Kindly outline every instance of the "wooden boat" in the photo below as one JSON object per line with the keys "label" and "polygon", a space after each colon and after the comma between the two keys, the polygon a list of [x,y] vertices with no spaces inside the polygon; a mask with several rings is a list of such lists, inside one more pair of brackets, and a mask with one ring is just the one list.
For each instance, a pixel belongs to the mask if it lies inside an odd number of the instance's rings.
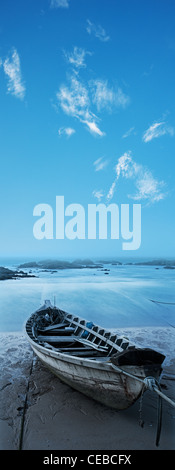
{"label": "wooden boat", "polygon": [[77,390],[105,405],[119,410],[127,408],[134,403],[145,389],[146,382],[151,377],[158,382],[162,369],[161,365],[165,357],[161,354],[149,348],[145,349],[138,348],[127,339],[119,334],[107,330],[74,315],[67,313],[52,305],[49,301],[45,301],[45,304],[31,315],[26,324],[26,330],[28,339],[34,352],[42,362],[48,368],[63,381]]}

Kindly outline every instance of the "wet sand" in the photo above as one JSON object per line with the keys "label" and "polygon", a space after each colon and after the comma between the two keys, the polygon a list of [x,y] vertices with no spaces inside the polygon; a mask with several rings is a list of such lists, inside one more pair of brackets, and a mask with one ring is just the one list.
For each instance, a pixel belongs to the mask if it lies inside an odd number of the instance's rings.
{"label": "wet sand", "polygon": [[[122,411],[112,410],[90,399],[63,383],[42,365],[38,359],[34,356],[25,336],[21,333],[1,333],[0,338],[1,379],[0,390],[0,450],[15,450],[19,449],[28,450],[123,450],[175,450],[175,409],[163,400],[163,419],[160,443],[159,448],[155,445],[157,422],[157,396],[149,391],[144,394],[142,404],[139,399],[130,409]],[[149,347],[157,348],[167,355],[163,375],[161,379],[162,391],[170,398],[175,401],[175,332],[173,328],[141,328],[137,329],[127,329],[120,331],[127,333],[129,337],[136,340],[141,346],[149,336]],[[25,414],[24,408],[26,404]]]}

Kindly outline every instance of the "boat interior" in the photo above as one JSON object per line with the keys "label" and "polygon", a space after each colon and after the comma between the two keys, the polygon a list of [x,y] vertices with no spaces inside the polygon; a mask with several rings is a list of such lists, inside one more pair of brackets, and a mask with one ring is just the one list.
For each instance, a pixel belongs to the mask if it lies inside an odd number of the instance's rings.
{"label": "boat interior", "polygon": [[55,307],[48,306],[47,308],[40,309],[30,317],[26,325],[26,330],[31,339],[44,347],[48,349],[69,355],[93,360],[104,361],[109,361],[109,358],[114,358],[116,364],[120,365],[123,364],[148,364],[155,363],[159,364],[163,361],[164,357],[150,349],[139,349],[125,337],[113,332],[107,330],[96,325],[92,321],[87,321],[71,314],[69,314]]}
{"label": "boat interior", "polygon": [[28,320],[26,327],[27,332],[34,341],[47,348],[66,354],[87,358],[102,360],[109,358],[113,353],[122,352],[128,348],[133,346],[127,338],[108,331],[98,326],[93,323],[67,313],[56,308],[48,308],[37,312]]}

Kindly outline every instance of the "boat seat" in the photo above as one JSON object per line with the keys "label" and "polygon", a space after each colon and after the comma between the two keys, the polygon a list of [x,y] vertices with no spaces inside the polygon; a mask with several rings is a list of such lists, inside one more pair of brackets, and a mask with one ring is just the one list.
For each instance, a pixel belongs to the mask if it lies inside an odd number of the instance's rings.
{"label": "boat seat", "polygon": [[49,330],[49,332],[46,331],[46,334],[44,329],[44,332],[43,330],[41,331],[40,329],[40,333],[42,333],[45,337],[45,333],[47,337],[47,334],[55,336],[54,335],[60,336],[63,335],[63,336],[72,335],[74,332],[75,331],[74,328],[71,328],[67,327],[66,329],[60,328],[61,329],[54,328],[56,329]]}
{"label": "boat seat", "polygon": [[67,343],[78,342],[83,345],[90,348],[103,352],[108,351],[108,348],[99,346],[94,343],[74,335],[66,336],[59,336],[57,335],[53,336],[39,335],[37,338],[39,342],[58,343]]}
{"label": "boat seat", "polygon": [[53,324],[45,327],[38,327],[38,330],[42,332],[49,331],[53,330],[58,329],[64,328],[69,326],[69,323],[68,322],[64,322],[64,323]]}
{"label": "boat seat", "polygon": [[94,354],[96,354],[96,355],[97,359],[99,354],[100,356],[100,352],[96,351],[96,353],[95,353],[93,349],[89,350],[85,348],[83,348],[85,349],[80,351],[75,349],[74,351],[73,348],[70,352],[68,348],[67,349],[66,353],[63,348],[62,350],[61,348],[61,352],[68,354],[72,356],[84,357],[88,359],[89,358],[90,360],[92,355],[94,358]]}
{"label": "boat seat", "polygon": [[37,338],[38,341],[40,342],[57,343],[69,342],[73,342],[77,341],[77,337],[75,336],[58,336],[53,336],[39,335]]}

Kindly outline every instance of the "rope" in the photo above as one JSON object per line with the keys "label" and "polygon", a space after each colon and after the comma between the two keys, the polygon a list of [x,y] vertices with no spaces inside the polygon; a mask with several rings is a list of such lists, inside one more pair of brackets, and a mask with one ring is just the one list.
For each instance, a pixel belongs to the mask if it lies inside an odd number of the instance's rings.
{"label": "rope", "polygon": [[175,305],[175,303],[173,302],[167,302],[159,301],[151,299],[148,299],[152,302],[155,303],[164,304],[171,305]]}
{"label": "rope", "polygon": [[161,389],[159,384],[154,377],[146,377],[143,379],[139,378],[139,377],[132,374],[120,368],[112,363],[111,364],[111,365],[116,371],[140,382],[148,389],[151,391],[154,391],[167,401],[170,404],[174,407],[175,407],[175,402],[174,402],[169,398],[161,392]]}
{"label": "rope", "polygon": [[158,381],[153,377],[146,377],[142,379],[120,368],[112,363],[111,364],[113,368],[113,369],[117,371],[118,373],[123,374],[129,377],[142,383],[143,385],[142,395],[143,397],[144,388],[145,386],[145,388],[158,394],[157,418],[157,425],[156,442],[156,446],[159,446],[161,432],[162,422],[162,398],[165,400],[174,407],[175,407],[175,402],[172,401],[172,400],[162,393],[160,385]]}
{"label": "rope", "polygon": [[19,439],[19,446],[18,450],[22,450],[23,444],[24,426],[25,420],[25,416],[27,408],[27,404],[29,388],[30,384],[30,378],[32,373],[33,367],[33,363],[34,353],[33,356],[30,368],[28,380],[26,390],[26,392],[24,404],[22,418],[21,423],[21,427]]}
{"label": "rope", "polygon": [[[156,446],[159,446],[161,432],[162,422],[162,396],[161,398],[159,394],[158,398],[157,415],[157,429],[156,442]],[[158,382],[157,381],[157,386],[160,390],[160,386]]]}
{"label": "rope", "polygon": [[[160,397],[164,399],[170,404],[174,407],[175,407],[175,402],[174,402],[168,397],[162,393],[160,385],[156,379],[152,377],[146,377],[143,381],[146,387],[147,388],[151,391],[153,391],[157,393]],[[135,379],[137,378],[135,375]]]}

